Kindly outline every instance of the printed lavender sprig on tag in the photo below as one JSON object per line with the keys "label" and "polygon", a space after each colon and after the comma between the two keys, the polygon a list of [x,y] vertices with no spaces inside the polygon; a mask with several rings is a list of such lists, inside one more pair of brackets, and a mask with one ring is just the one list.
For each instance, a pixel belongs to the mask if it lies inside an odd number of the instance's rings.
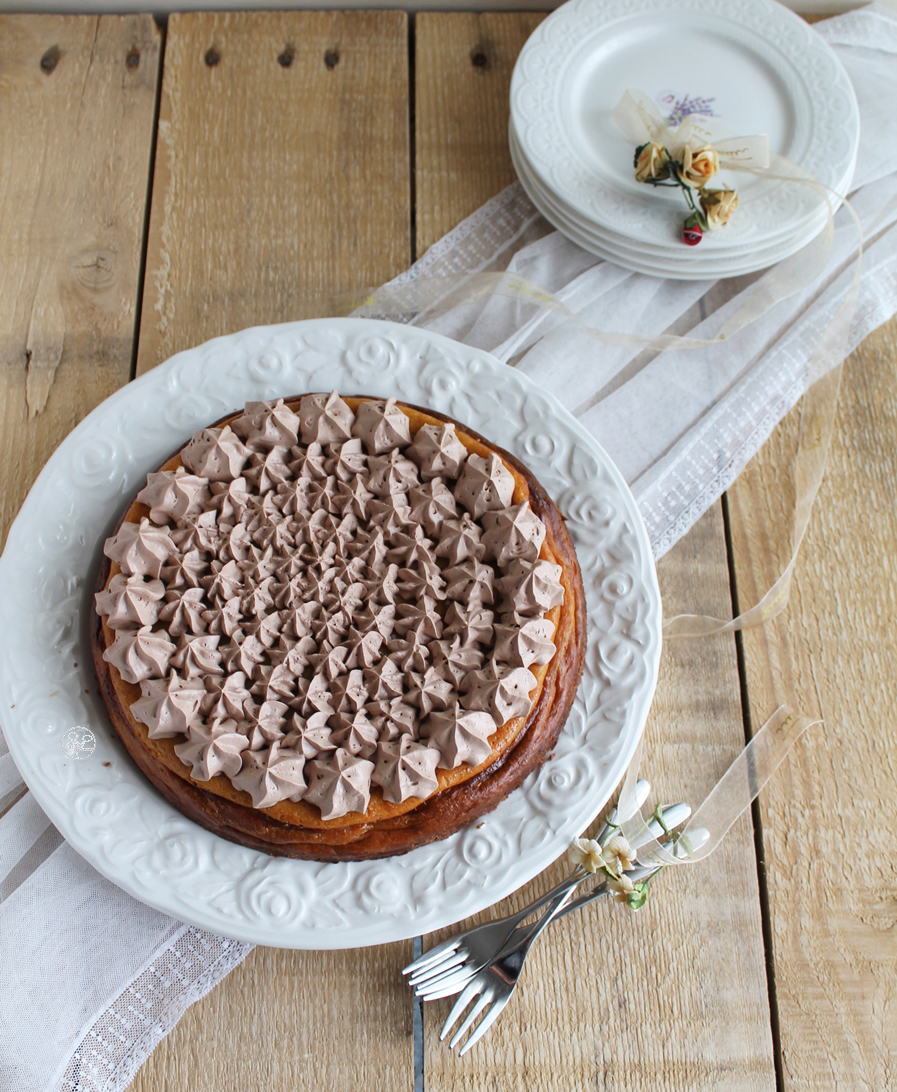
{"label": "printed lavender sprig on tag", "polygon": [[712,105],[715,101],[714,97],[708,98],[686,95],[678,99],[674,94],[668,94],[658,101],[664,106],[673,106],[666,118],[667,123],[672,127],[677,127],[688,117],[694,115],[709,117],[716,116]]}

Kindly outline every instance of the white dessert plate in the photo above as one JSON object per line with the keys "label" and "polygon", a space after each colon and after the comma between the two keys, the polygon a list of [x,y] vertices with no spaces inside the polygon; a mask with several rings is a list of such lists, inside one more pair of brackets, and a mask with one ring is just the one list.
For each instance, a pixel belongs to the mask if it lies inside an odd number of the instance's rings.
{"label": "white dessert plate", "polygon": [[[534,178],[510,133],[511,159],[523,188],[532,202],[547,220],[584,250],[636,272],[685,280],[702,280],[706,277],[736,276],[765,269],[804,247],[826,226],[826,214],[824,209],[816,224],[762,248],[741,250],[738,246],[726,253],[708,248],[709,235],[696,247],[687,247],[681,239],[675,250],[661,250],[647,246],[628,245],[619,239],[590,226],[579,216],[572,215],[543,188],[538,178]],[[684,221],[687,210],[681,215]]]}
{"label": "white dessert plate", "polygon": [[[805,22],[773,0],[705,0],[699,5],[683,5],[674,0],[570,0],[542,22],[520,52],[511,83],[511,118],[524,156],[547,190],[596,226],[639,241],[670,247],[680,238],[682,195],[635,182],[632,169],[633,149],[611,118],[613,109],[628,86],[643,89],[666,117],[686,117],[734,135],[767,134],[770,149],[811,173],[822,184],[842,193],[859,143],[859,115],[852,84],[832,51]],[[816,192],[808,186],[729,172],[720,180],[738,189],[743,200],[722,241],[705,240],[702,245],[727,247],[739,240],[756,249],[814,216],[819,208]]]}
{"label": "white dessert plate", "polygon": [[549,222],[579,246],[597,256],[634,271],[656,276],[684,280],[698,280],[742,275],[764,269],[788,257],[806,245],[825,227],[826,213],[824,209],[818,223],[812,224],[801,232],[757,250],[747,249],[742,253],[738,247],[729,255],[707,247],[709,235],[697,247],[691,248],[681,242],[675,252],[625,245],[617,240],[609,239],[599,230],[590,229],[581,218],[571,215],[553,200],[528,169],[511,135],[510,145],[512,160],[519,179],[531,201]]}
{"label": "white dessert plate", "polygon": [[[102,874],[143,902],[184,921],[231,937],[273,946],[313,949],[349,948],[404,939],[452,924],[505,897],[550,864],[602,809],[620,780],[642,734],[656,680],[660,649],[660,598],[647,534],[628,487],[603,450],[552,396],[488,354],[414,327],[360,319],[325,319],[245,330],[185,351],[117,392],[89,415],[56,450],[37,480],[10,532],[0,564],[0,624],[11,639],[0,663],[0,722],[14,759],[37,801],[70,844]],[[195,825],[167,803],[140,774],[111,727],[92,670],[89,637],[102,542],[145,477],[200,428],[249,401],[330,389],[400,399],[446,412],[515,454],[528,465],[565,513],[586,583],[588,643],[583,681],[557,747],[545,765],[475,826],[403,856],[367,862],[331,864],[277,858],[233,844]],[[88,758],[69,758],[62,746],[63,734],[74,725],[91,729],[97,746]]]}
{"label": "white dessert plate", "polygon": [[[826,226],[830,208],[833,214],[839,206],[839,200],[833,194],[828,202],[819,197],[814,215],[756,247],[729,233],[731,224],[706,236],[698,248],[685,246],[681,239],[681,229],[689,210],[685,201],[681,199],[679,219],[677,225],[680,234],[665,247],[651,242],[625,236],[594,224],[560,199],[547,188],[528,162],[521,149],[512,125],[509,125],[509,146],[516,171],[533,202],[551,208],[555,216],[606,248],[640,254],[649,259],[659,259],[668,265],[712,262],[776,261],[786,249],[789,253],[806,244]],[[846,195],[855,167],[854,160],[837,193]]]}

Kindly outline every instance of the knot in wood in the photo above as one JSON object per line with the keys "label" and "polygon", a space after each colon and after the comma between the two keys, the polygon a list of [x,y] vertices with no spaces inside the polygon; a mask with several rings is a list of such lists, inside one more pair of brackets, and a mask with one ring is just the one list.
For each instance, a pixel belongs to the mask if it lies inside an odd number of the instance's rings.
{"label": "knot in wood", "polygon": [[101,292],[111,287],[115,282],[115,258],[111,252],[103,250],[88,250],[78,255],[74,263],[74,272],[77,282],[83,287],[95,292]]}
{"label": "knot in wood", "polygon": [[47,50],[40,59],[40,68],[48,75],[53,72],[59,61],[61,54],[58,45],[54,45]]}

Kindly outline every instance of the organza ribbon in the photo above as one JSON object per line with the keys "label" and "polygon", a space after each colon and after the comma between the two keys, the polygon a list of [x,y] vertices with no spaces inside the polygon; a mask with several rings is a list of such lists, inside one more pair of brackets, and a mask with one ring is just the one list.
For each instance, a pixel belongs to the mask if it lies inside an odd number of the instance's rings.
{"label": "organza ribbon", "polygon": [[614,122],[635,146],[649,140],[665,146],[676,159],[683,148],[712,147],[718,154],[720,166],[771,181],[793,182],[815,191],[827,212],[825,227],[805,248],[776,266],[769,277],[763,279],[741,309],[720,330],[722,340],[764,314],[779,301],[805,289],[829,260],[834,230],[833,209],[842,203],[852,217],[858,231],[858,252],[852,283],[832,322],[822,334],[810,362],[808,388],[802,401],[798,449],[794,460],[795,502],[791,528],[791,556],[780,576],[755,606],[730,621],[706,615],[679,615],[664,622],[664,637],[702,636],[739,630],[768,621],[786,607],[794,568],[824,471],[832,434],[848,334],[858,298],[863,250],[862,228],[856,212],[845,199],[803,169],[779,155],[770,156],[765,136],[731,137],[719,128],[706,128],[689,119],[672,128],[643,91],[629,87],[613,111]]}
{"label": "organza ribbon", "polygon": [[[335,311],[420,324],[442,312],[485,300],[505,299],[515,306],[533,309],[532,324],[548,311],[561,316],[601,343],[657,351],[697,349],[720,343],[763,315],[786,296],[801,290],[804,275],[793,270],[789,261],[767,273],[757,283],[745,303],[729,318],[718,338],[704,339],[668,334],[647,337],[629,333],[601,330],[587,326],[562,300],[513,273],[486,273],[406,282],[331,301]],[[721,619],[709,615],[681,614],[663,622],[664,638],[705,636],[725,632],[732,632],[770,620],[787,606],[792,575],[818,490],[822,481],[834,425],[843,362],[850,325],[856,307],[860,271],[858,262],[851,286],[835,317],[821,335],[809,367],[809,386],[802,399],[798,448],[794,459],[795,501],[790,530],[791,555],[782,572],[758,603],[734,619]],[[816,273],[824,266],[831,247],[831,232],[825,230],[802,251],[800,260],[813,266]]]}
{"label": "organza ribbon", "polygon": [[[484,273],[404,281],[328,300],[330,312],[385,319],[421,325],[441,313],[488,300],[505,299],[514,307],[530,309],[534,315],[524,326],[536,324],[548,311],[560,316],[601,343],[656,352],[703,348],[721,343],[764,315],[781,300],[801,290],[826,264],[832,246],[831,224],[799,253],[762,276],[740,308],[727,320],[717,338],[705,339],[669,334],[650,336],[596,329],[585,324],[562,300],[518,275],[504,272]],[[791,579],[816,496],[823,477],[834,424],[842,363],[859,288],[860,258],[849,290],[830,325],[822,332],[809,366],[808,387],[802,401],[798,449],[794,458],[795,502],[790,531],[791,555],[781,574],[757,604],[734,619],[720,619],[709,615],[681,614],[663,622],[665,638],[705,636],[760,624],[774,617],[787,606]]]}
{"label": "organza ribbon", "polygon": [[782,705],[773,714],[740,753],[683,827],[676,843],[686,853],[682,857],[665,849],[650,830],[641,813],[636,800],[636,786],[640,764],[641,744],[626,773],[617,804],[619,814],[632,816],[620,824],[620,832],[630,844],[639,846],[639,858],[645,860],[650,856],[655,862],[670,865],[692,864],[705,859],[716,849],[737,819],[747,810],[795,744],[810,727],[822,723]]}
{"label": "organza ribbon", "polygon": [[[829,205],[827,227],[799,253],[762,276],[744,304],[726,322],[716,339],[698,339],[669,334],[648,337],[587,327],[562,300],[515,274],[491,273],[401,281],[344,300],[341,311],[421,325],[441,312],[488,300],[502,299],[535,310],[529,324],[537,324],[546,312],[557,313],[602,343],[656,351],[702,348],[725,341],[785,298],[801,290],[826,266],[832,245],[833,217]],[[821,335],[808,368],[808,387],[802,400],[798,448],[794,461],[795,501],[790,530],[791,556],[781,574],[756,605],[730,621],[706,615],[679,615],[664,622],[664,637],[705,636],[765,623],[785,608],[799,551],[825,469],[833,428],[847,339],[858,296],[863,235],[856,214],[850,209],[860,235],[859,254],[852,283],[833,320]],[[633,815],[623,826],[624,837],[666,864],[694,863],[707,857],[748,807],[802,734],[817,722],[783,704],[770,717],[696,811],[681,836],[680,845],[689,847],[689,832],[702,831],[703,844],[683,858],[666,851],[651,834],[634,801],[641,747],[627,770],[618,805],[620,813]],[[774,177],[796,179],[799,172],[779,163]],[[764,168],[746,167],[761,174]]]}
{"label": "organza ribbon", "polygon": [[679,159],[686,148],[696,151],[709,146],[718,154],[720,168],[738,170],[750,168],[765,168],[769,166],[768,139],[766,135],[737,136],[724,133],[720,127],[709,128],[696,122],[693,116],[685,119],[680,125],[673,127],[664,119],[645,93],[637,89],[631,88],[626,91],[613,111],[613,119],[624,134],[636,147],[648,141],[666,147],[675,159]]}

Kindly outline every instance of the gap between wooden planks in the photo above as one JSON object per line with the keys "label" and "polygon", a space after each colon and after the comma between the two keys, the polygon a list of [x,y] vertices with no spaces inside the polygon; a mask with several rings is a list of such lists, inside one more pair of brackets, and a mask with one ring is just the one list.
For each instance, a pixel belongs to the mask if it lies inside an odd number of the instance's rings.
{"label": "gap between wooden planks", "polygon": [[[137,371],[142,373],[183,348],[240,328],[329,313],[321,297],[383,283],[410,262],[408,19],[400,12],[286,13],[173,15],[168,22]],[[140,1090],[264,1088],[270,1090],[386,1090],[413,1087],[412,1007],[398,969],[412,957],[412,942],[343,952],[304,952],[258,948],[209,995],[191,1008],[141,1069],[130,1088]]]}
{"label": "gap between wooden planks", "polygon": [[[757,876],[750,821],[744,818],[714,860],[713,871],[680,872],[663,878],[653,903],[638,917],[601,903],[557,925],[533,953],[517,995],[484,1041],[461,1064],[436,1038],[449,1004],[425,1006],[424,1070],[427,1090],[483,1088],[563,1090],[598,1087],[646,1090],[698,1088],[769,1089],[775,1085]],[[417,223],[419,253],[514,178],[507,147],[508,89],[516,54],[542,17],[528,14],[420,15],[416,18],[415,84]],[[699,645],[668,648],[646,738],[645,771],[668,801],[685,787],[706,791],[744,744],[734,642],[722,638]],[[723,523],[717,506],[660,565],[662,594],[667,611],[731,609]],[[483,918],[521,906],[567,872],[562,862]],[[694,779],[692,765],[703,766],[703,781]]]}
{"label": "gap between wooden planks", "polygon": [[[793,692],[807,714],[823,716],[759,799],[781,1041],[782,1085],[786,1092],[824,1088],[876,1092],[897,1086],[893,1062],[897,1055],[897,871],[892,850],[897,834],[893,805],[897,768],[894,747],[894,710],[897,705],[897,583],[893,544],[897,538],[897,514],[893,501],[897,484],[897,320],[892,320],[869,337],[845,364],[838,418],[827,470],[800,555],[788,610],[763,629],[745,632],[746,691],[754,730],[785,693]],[[760,590],[769,586],[790,547],[783,534],[791,495],[786,472],[797,437],[798,405],[729,491],[737,589],[743,606],[756,601]]]}

